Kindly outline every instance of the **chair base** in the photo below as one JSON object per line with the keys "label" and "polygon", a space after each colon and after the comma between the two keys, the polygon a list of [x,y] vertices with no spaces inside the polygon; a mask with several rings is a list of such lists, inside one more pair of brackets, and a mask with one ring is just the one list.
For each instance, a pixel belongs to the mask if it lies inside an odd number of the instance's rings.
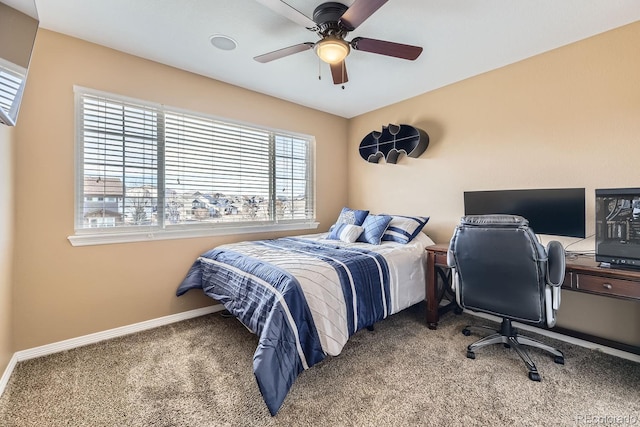
{"label": "chair base", "polygon": [[481,331],[489,330],[494,333],[479,340],[467,347],[467,358],[475,359],[475,351],[485,346],[494,344],[501,343],[508,348],[514,348],[527,367],[529,378],[534,381],[540,381],[540,377],[535,364],[526,350],[525,346],[535,347],[545,351],[553,355],[555,363],[564,364],[564,356],[561,351],[547,345],[529,337],[518,334],[517,329],[513,327],[510,319],[503,318],[500,329],[496,330],[485,326],[467,326],[461,331],[465,336],[469,336],[472,330]]}

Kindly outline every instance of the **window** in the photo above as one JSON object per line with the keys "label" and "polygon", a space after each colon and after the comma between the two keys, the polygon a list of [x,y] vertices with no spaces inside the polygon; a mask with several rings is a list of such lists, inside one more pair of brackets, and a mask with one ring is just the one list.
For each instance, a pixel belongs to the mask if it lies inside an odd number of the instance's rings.
{"label": "window", "polygon": [[[78,114],[76,204],[76,236],[69,237],[73,244],[90,244],[140,240],[152,237],[170,238],[203,235],[315,227],[313,138],[229,121],[102,93],[82,88],[76,88],[76,108]],[[108,233],[126,233],[126,238],[105,239],[101,235],[89,243],[83,242],[82,234]]]}
{"label": "window", "polygon": [[26,70],[1,58],[0,59],[0,123],[7,125],[15,125],[24,87]]}

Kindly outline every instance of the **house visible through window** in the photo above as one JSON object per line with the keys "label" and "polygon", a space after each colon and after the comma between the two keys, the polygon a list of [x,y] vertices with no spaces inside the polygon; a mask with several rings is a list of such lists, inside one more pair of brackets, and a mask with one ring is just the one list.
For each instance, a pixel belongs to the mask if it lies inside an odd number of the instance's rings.
{"label": "house visible through window", "polygon": [[78,159],[76,187],[76,232],[81,235],[84,230],[114,232],[120,231],[151,230],[155,233],[177,229],[203,229],[288,223],[309,224],[315,220],[313,138],[219,119],[76,87],[76,106],[78,114]]}

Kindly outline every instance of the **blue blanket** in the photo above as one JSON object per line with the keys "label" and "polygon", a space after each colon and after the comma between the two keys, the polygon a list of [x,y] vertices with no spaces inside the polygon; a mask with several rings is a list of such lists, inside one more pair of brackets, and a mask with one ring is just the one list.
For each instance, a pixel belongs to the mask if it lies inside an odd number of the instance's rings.
{"label": "blue blanket", "polygon": [[221,303],[248,328],[259,336],[259,343],[254,356],[253,369],[259,387],[269,411],[273,416],[277,413],[294,381],[301,372],[324,359],[325,353],[303,290],[297,278],[287,270],[279,267],[277,262],[267,262],[254,255],[263,251],[268,252],[271,259],[283,259],[290,266],[292,262],[309,263],[309,257],[313,257],[332,267],[339,279],[347,315],[349,336],[361,329],[372,325],[388,315],[390,306],[389,283],[389,271],[385,259],[377,253],[358,248],[341,248],[336,246],[298,238],[284,238],[221,246],[206,252],[195,261],[177,291],[178,296],[193,288],[200,288],[209,296]]}

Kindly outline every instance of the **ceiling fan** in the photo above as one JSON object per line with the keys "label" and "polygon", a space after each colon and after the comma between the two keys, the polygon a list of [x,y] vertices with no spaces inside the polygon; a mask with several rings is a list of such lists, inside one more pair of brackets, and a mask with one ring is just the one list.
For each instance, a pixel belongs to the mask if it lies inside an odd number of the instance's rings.
{"label": "ceiling fan", "polygon": [[362,37],[357,37],[350,41],[344,40],[348,33],[354,30],[389,0],[355,0],[350,7],[338,2],[325,2],[316,7],[313,13],[313,20],[281,0],[256,0],[260,3],[289,19],[316,33],[321,39],[316,42],[305,42],[253,57],[257,62],[265,63],[313,48],[319,58],[330,65],[333,80],[334,84],[342,84],[348,81],[345,59],[349,54],[351,49],[411,60],[415,60],[423,51],[421,47]]}

